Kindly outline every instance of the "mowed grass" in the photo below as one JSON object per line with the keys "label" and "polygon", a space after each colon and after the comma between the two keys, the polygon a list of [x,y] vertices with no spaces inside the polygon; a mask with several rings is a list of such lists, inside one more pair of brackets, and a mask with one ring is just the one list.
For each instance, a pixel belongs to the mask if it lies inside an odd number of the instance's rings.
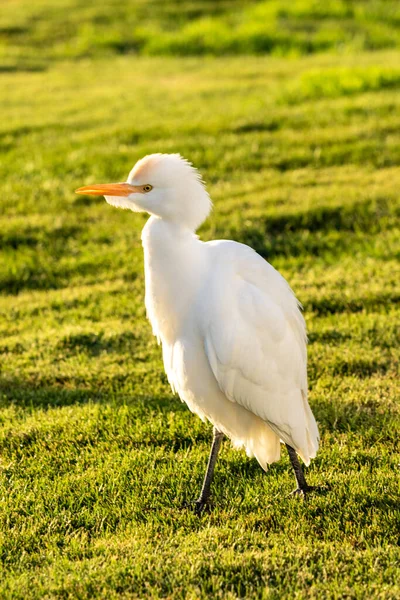
{"label": "mowed grass", "polygon": [[281,56],[302,55],[325,51],[343,53],[399,47],[400,6],[393,0],[254,0],[153,0],[108,0],[102,3],[83,0],[34,0],[3,0],[0,18],[0,56],[3,60],[3,70],[11,70],[15,68],[40,69],[48,62],[66,58],[109,56],[131,53],[143,55],[187,55],[273,54]]}
{"label": "mowed grass", "polygon": [[[354,56],[314,56],[289,60],[267,57],[206,58],[118,57],[52,64],[43,73],[15,69],[3,73],[0,128],[1,244],[0,509],[1,598],[372,598],[399,598],[399,326],[400,52],[388,51]],[[305,503],[289,495],[295,484],[286,454],[265,474],[254,460],[224,444],[213,485],[213,510],[198,519],[189,508],[200,489],[211,438],[211,427],[194,416],[170,391],[143,306],[144,287],[140,231],[147,217],[109,207],[102,199],[76,196],[72,190],[87,183],[123,180],[136,159],[156,151],[181,153],[202,170],[216,208],[200,232],[202,239],[231,238],[250,244],[283,273],[304,305],[309,332],[310,402],[321,429],[321,451],[306,472],[310,484],[325,488]]]}

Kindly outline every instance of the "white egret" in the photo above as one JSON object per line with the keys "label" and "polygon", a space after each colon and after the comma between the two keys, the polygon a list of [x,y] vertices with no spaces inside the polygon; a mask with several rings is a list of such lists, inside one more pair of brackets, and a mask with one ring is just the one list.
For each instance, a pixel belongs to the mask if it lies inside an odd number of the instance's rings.
{"label": "white egret", "polygon": [[307,466],[316,455],[319,439],[318,428],[307,399],[307,360],[305,323],[297,300],[285,279],[267,262],[250,247],[233,241],[222,240],[203,243],[194,232],[208,215],[212,205],[204,184],[197,170],[178,154],[151,154],[137,162],[125,183],[104,184],[81,187],[76,191],[81,194],[104,195],[109,204],[134,211],[145,211],[151,215],[142,232],[145,269],[145,304],[154,334],[162,345],[163,361],[170,385],[195,414],[214,425],[214,437],[203,486],[195,510],[200,513],[208,501],[216,459],[224,434],[238,447],[244,447],[248,455],[255,457],[263,469],[280,458],[280,443],[286,444],[297,481],[297,492],[304,495],[309,490],[297,454]]}

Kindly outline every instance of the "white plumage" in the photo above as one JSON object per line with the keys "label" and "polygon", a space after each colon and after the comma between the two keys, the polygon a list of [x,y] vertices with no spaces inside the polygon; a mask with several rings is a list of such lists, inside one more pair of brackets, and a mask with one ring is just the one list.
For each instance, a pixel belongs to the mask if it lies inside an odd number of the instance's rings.
{"label": "white plumage", "polygon": [[189,163],[178,155],[155,154],[146,157],[136,164],[125,184],[110,184],[80,188],[79,193],[104,194],[111,205],[149,212],[151,216],[142,232],[145,263],[146,309],[154,332],[162,346],[165,369],[172,388],[194,413],[210,421],[218,431],[225,433],[236,446],[245,448],[249,456],[254,455],[264,469],[280,457],[280,440],[293,447],[307,465],[318,450],[318,429],[307,399],[307,360],[305,323],[295,296],[284,278],[267,262],[248,246],[231,241],[217,241],[202,243],[195,234],[195,230],[209,214],[211,203],[199,174]]}

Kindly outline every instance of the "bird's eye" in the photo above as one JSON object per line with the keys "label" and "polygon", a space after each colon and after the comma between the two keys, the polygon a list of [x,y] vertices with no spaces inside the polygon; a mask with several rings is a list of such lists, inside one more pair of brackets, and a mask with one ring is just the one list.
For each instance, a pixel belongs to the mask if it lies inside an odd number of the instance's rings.
{"label": "bird's eye", "polygon": [[149,184],[147,184],[142,187],[143,192],[148,193],[146,192],[150,192],[153,188],[153,186]]}

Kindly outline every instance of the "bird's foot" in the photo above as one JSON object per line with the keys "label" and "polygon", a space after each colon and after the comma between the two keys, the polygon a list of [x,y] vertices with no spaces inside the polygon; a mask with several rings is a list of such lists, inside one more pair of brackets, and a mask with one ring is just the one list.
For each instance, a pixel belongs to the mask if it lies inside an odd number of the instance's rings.
{"label": "bird's foot", "polygon": [[332,488],[331,484],[327,484],[316,486],[310,486],[307,484],[304,486],[300,486],[289,495],[292,496],[301,496],[305,501],[310,493],[316,493],[319,495],[325,495],[329,493]]}
{"label": "bird's foot", "polygon": [[301,496],[305,501],[310,492],[316,491],[320,488],[317,486],[311,486],[307,485],[305,486],[299,487],[293,491],[292,491],[290,495],[293,496]]}
{"label": "bird's foot", "polygon": [[194,504],[194,512],[197,516],[201,516],[204,512],[209,510],[210,506],[207,500],[198,499]]}

